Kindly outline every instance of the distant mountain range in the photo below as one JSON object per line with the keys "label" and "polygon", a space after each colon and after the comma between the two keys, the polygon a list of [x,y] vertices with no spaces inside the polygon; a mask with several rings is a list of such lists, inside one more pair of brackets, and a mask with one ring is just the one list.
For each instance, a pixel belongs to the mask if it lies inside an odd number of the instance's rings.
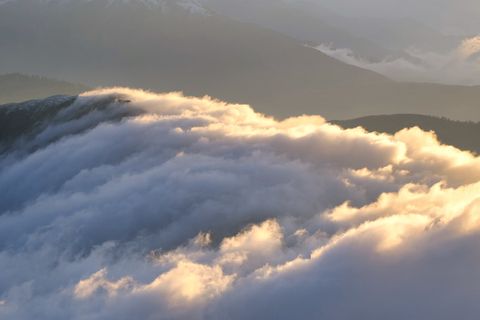
{"label": "distant mountain range", "polygon": [[[328,21],[333,20],[339,20],[338,16],[316,4],[311,4],[300,1],[272,0],[202,0],[213,11],[240,21],[250,23],[276,31],[296,39],[301,42],[315,46],[322,44],[330,45],[334,48],[350,48],[361,57],[373,61],[380,61],[389,57],[408,56],[407,54],[387,49],[369,39],[356,36],[344,29],[340,23],[333,24]],[[332,17],[327,19],[323,17]]]}
{"label": "distant mountain range", "polygon": [[314,49],[308,48],[299,40],[253,24],[241,22],[217,13],[198,1],[97,0],[93,1],[49,0],[16,0],[2,4],[0,14],[0,72],[18,72],[43,75],[96,86],[118,85],[151,89],[155,91],[182,91],[190,95],[209,95],[223,100],[250,104],[257,110],[279,117],[303,114],[320,114],[330,119],[346,119],[365,115],[397,113],[425,113],[457,119],[480,119],[480,89],[475,87],[446,86],[429,84],[406,84],[393,81],[376,73],[342,63]]}
{"label": "distant mountain range", "polygon": [[75,95],[89,89],[87,86],[50,79],[43,77],[18,74],[7,74],[3,75],[0,75],[0,104],[23,101],[63,94],[64,95]]}
{"label": "distant mountain range", "polygon": [[369,131],[373,131],[393,134],[405,128],[418,127],[426,131],[434,131],[442,143],[454,146],[463,150],[468,150],[480,154],[480,140],[476,138],[480,136],[480,122],[471,122],[453,121],[448,119],[422,115],[410,114],[399,114],[395,115],[381,115],[364,117],[350,120],[338,121],[331,122],[346,128],[362,127]]}

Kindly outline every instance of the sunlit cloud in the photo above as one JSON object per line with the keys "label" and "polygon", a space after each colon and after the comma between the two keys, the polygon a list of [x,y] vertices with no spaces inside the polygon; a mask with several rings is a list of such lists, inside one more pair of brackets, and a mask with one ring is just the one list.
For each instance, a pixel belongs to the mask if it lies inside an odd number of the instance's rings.
{"label": "sunlit cloud", "polygon": [[458,50],[462,57],[464,58],[468,58],[475,54],[479,53],[480,51],[480,36],[476,36],[476,37],[465,39],[460,46]]}
{"label": "sunlit cloud", "polygon": [[[209,97],[195,98],[176,93],[160,94],[122,88],[110,88],[84,93],[31,135],[20,139],[0,159],[0,226],[0,317],[8,319],[158,319],[178,319],[317,318],[320,313],[329,319],[374,318],[407,319],[412,313],[411,305],[420,319],[474,318],[479,311],[474,302],[480,283],[474,275],[480,264],[479,239],[480,157],[439,143],[435,135],[417,128],[405,129],[393,135],[370,133],[361,128],[345,130],[315,115],[279,120],[254,112],[249,106],[229,104]],[[444,301],[449,301],[448,309],[440,307]]]}

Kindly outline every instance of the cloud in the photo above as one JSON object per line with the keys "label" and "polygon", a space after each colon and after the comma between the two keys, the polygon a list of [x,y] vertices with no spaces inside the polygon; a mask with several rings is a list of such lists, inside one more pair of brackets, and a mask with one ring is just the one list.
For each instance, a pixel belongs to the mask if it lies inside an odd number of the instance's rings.
{"label": "cloud", "polygon": [[477,37],[469,38],[465,39],[460,46],[459,45],[458,51],[463,58],[467,59],[474,55],[478,54],[480,51],[480,36],[475,36]]}
{"label": "cloud", "polygon": [[115,87],[85,93],[26,136],[19,137],[0,158],[0,317],[10,319],[168,319],[323,318],[330,319],[372,318],[475,319],[479,312],[475,299],[480,289],[480,281],[475,275],[479,267],[480,157],[439,143],[434,134],[415,128],[405,129],[392,136],[367,132],[360,128],[345,130],[330,124],[318,116],[306,116],[279,121],[254,112],[249,106],[228,104],[208,97],[194,98],[177,93],[159,94]]}
{"label": "cloud", "polygon": [[383,61],[377,62],[371,62],[365,59],[358,57],[351,49],[345,48],[334,48],[329,45],[325,44],[315,47],[320,51],[339,60],[349,64],[374,71],[399,81],[429,82],[459,85],[480,85],[480,36],[471,38],[468,38],[461,42],[457,48],[447,53],[426,52],[411,48],[405,51],[416,60],[414,61],[404,58],[388,58]]}

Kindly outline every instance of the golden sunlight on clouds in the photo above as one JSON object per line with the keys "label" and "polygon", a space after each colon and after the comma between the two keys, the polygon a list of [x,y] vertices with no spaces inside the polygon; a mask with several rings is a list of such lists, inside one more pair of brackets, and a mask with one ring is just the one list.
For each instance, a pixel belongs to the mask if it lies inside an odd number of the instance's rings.
{"label": "golden sunlight on clouds", "polygon": [[[255,318],[264,312],[263,306],[274,305],[287,316],[292,304],[310,300],[314,314],[332,307],[332,294],[348,295],[349,301],[359,301],[371,297],[375,302],[366,301],[355,307],[371,311],[386,303],[384,290],[405,288],[403,299],[408,302],[413,295],[416,300],[434,284],[441,286],[447,278],[456,280],[463,299],[472,295],[465,289],[473,282],[463,277],[465,267],[480,268],[480,253],[475,252],[480,234],[480,158],[471,153],[440,144],[435,134],[415,128],[402,130],[394,135],[372,133],[360,128],[346,130],[325,122],[323,118],[305,116],[279,121],[255,112],[249,106],[228,104],[209,98],[190,98],[179,93],[159,94],[117,88],[99,90],[82,95],[64,112],[68,115],[87,114],[91,105],[106,103],[93,117],[71,117],[75,123],[46,128],[46,135],[61,132],[64,138],[7,165],[12,166],[11,175],[0,174],[0,186],[10,186],[17,196],[4,204],[12,213],[0,216],[0,240],[8,240],[6,246],[21,246],[26,254],[10,256],[10,252],[0,251],[0,260],[7,258],[4,274],[17,274],[17,261],[57,261],[58,269],[43,269],[49,281],[57,284],[49,296],[52,300],[69,303],[86,315],[108,314],[107,320],[126,315],[130,318],[207,319],[225,319],[226,315],[235,314],[237,319]],[[21,309],[21,297],[33,293],[32,283],[11,283],[0,308],[0,314]],[[79,271],[64,261],[71,251],[81,258]],[[432,266],[441,269],[442,281],[429,272]],[[74,281],[58,282],[62,275],[75,273]],[[133,113],[116,122],[118,109]],[[447,290],[439,290],[442,299],[454,299]],[[57,186],[47,194],[41,193],[48,183]],[[346,306],[342,303],[326,314],[333,315]],[[74,131],[81,123],[89,123],[88,130]],[[59,238],[66,247],[65,252],[56,250]],[[9,277],[0,277],[0,284],[9,282]],[[11,181],[26,181],[17,187]]]}
{"label": "golden sunlight on clouds", "polygon": [[107,269],[105,268],[100,270],[86,279],[81,281],[75,286],[74,293],[75,297],[79,299],[85,299],[90,297],[94,294],[99,290],[104,290],[110,296],[116,295],[118,291],[125,288],[133,285],[133,279],[126,277],[119,280],[115,282],[110,281],[106,279],[107,273]]}
{"label": "golden sunlight on clouds", "polygon": [[136,292],[141,293],[155,292],[161,295],[165,299],[169,301],[170,306],[177,306],[181,307],[184,303],[193,303],[214,298],[219,295],[229,287],[233,280],[234,276],[224,274],[219,266],[208,266],[195,263],[188,261],[180,261],[176,267],[158,277],[152,283],[137,289]]}
{"label": "golden sunlight on clouds", "polygon": [[461,57],[465,58],[465,59],[470,57],[471,56],[480,52],[480,36],[476,36],[468,39],[465,39],[462,43],[458,50]]}

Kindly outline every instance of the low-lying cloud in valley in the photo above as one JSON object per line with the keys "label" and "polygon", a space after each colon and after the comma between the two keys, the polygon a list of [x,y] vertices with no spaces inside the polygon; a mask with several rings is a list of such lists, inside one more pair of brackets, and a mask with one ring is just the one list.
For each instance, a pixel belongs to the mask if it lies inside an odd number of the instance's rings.
{"label": "low-lying cloud in valley", "polygon": [[327,44],[322,44],[316,47],[320,51],[337,59],[346,63],[374,71],[400,81],[430,82],[457,85],[480,85],[480,36],[467,38],[460,43],[457,48],[449,52],[444,53],[434,52],[427,52],[412,48],[406,50],[410,58],[403,57],[399,58],[388,58],[382,61],[376,62],[372,62],[357,56],[355,52],[347,48],[335,48]]}
{"label": "low-lying cloud in valley", "polygon": [[[393,136],[367,132],[360,128],[346,130],[327,123],[320,116],[306,116],[279,121],[256,113],[247,105],[232,105],[209,98],[185,97],[178,93],[160,94],[117,88],[87,92],[76,99],[58,98],[49,101],[51,114],[44,117],[23,136],[4,141],[0,163],[0,318],[5,319],[348,319],[477,319],[478,311],[480,252],[480,157],[439,143],[434,134],[415,128],[402,130]],[[21,107],[32,113],[36,105]]]}

